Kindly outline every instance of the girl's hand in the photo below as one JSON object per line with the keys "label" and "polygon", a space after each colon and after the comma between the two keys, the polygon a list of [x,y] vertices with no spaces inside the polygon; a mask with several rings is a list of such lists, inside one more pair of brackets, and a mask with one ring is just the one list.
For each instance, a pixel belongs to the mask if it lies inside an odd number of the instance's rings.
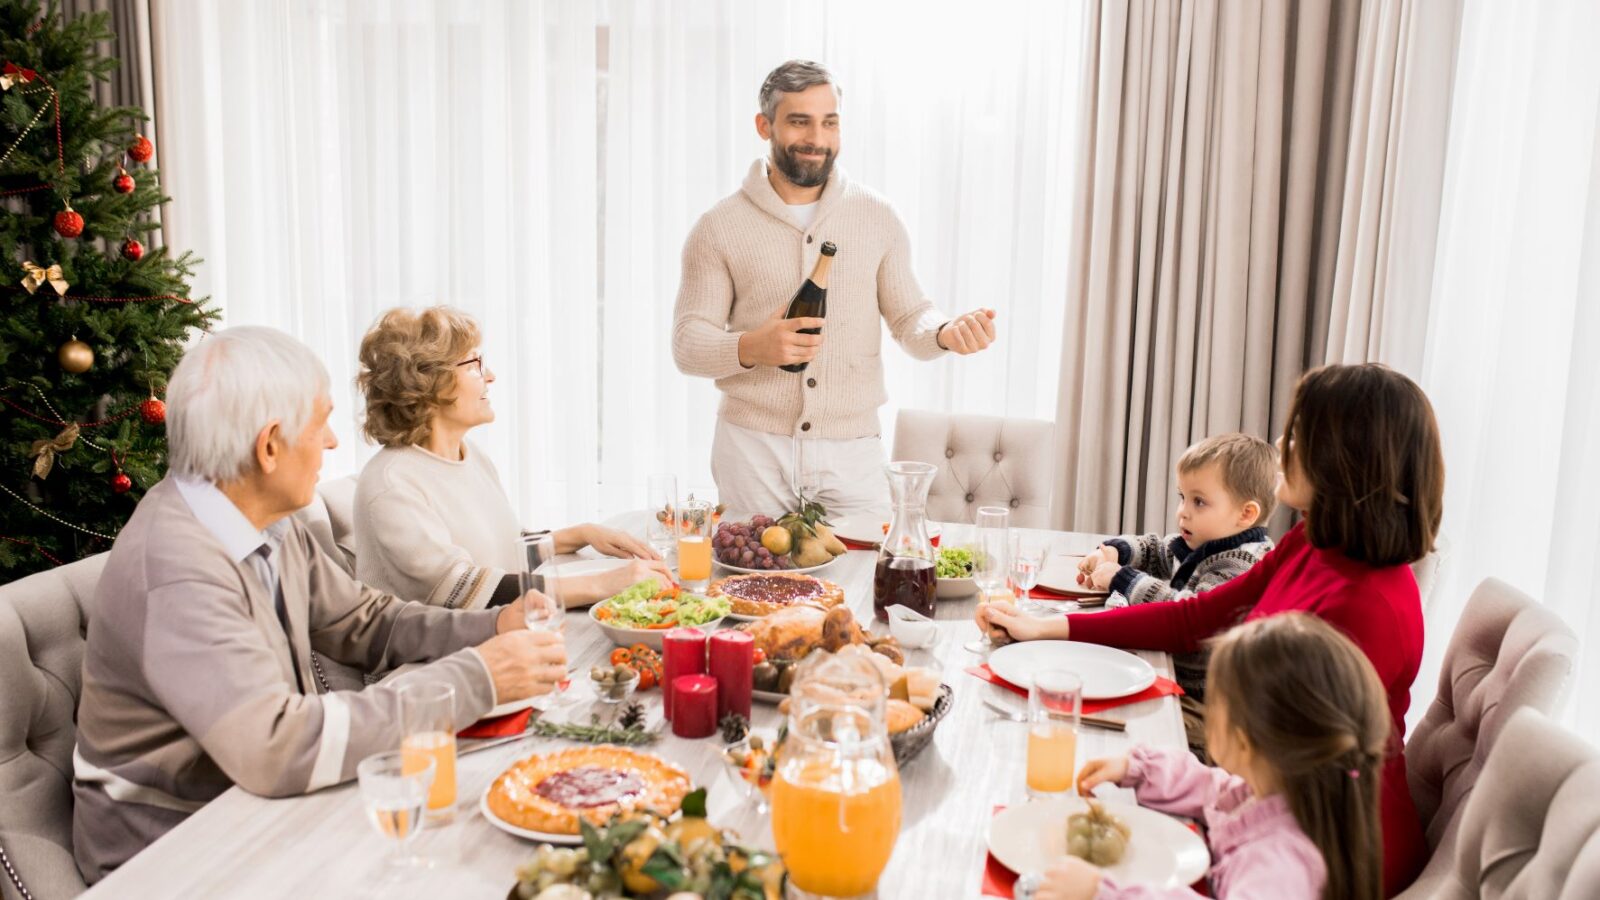
{"label": "girl's hand", "polygon": [[1004,643],[1011,640],[1021,641],[1043,639],[1068,639],[1068,620],[1064,617],[1042,619],[1021,613],[1013,603],[1006,601],[995,601],[980,605],[975,616],[978,627],[998,643]]}
{"label": "girl's hand", "polygon": [[1122,567],[1117,562],[1102,562],[1092,573],[1088,583],[1097,590],[1108,590],[1112,581]]}
{"label": "girl's hand", "polygon": [[1077,857],[1068,857],[1053,865],[1044,873],[1043,882],[1034,895],[1037,900],[1092,900],[1098,890],[1102,874],[1100,869]]}
{"label": "girl's hand", "polygon": [[1125,754],[1118,757],[1102,758],[1089,761],[1080,770],[1077,782],[1078,793],[1083,796],[1090,796],[1093,788],[1103,783],[1119,784],[1127,777],[1129,765],[1129,756]]}

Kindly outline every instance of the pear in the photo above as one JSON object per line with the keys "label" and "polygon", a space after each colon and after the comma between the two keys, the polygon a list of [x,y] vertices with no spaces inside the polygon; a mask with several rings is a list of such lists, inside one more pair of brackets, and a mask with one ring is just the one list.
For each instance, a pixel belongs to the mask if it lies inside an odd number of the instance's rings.
{"label": "pear", "polygon": [[822,565],[830,561],[833,556],[820,538],[813,536],[807,536],[800,539],[792,556],[794,564],[799,568],[805,568]]}
{"label": "pear", "polygon": [[831,555],[836,556],[846,553],[848,549],[837,537],[827,525],[817,524],[812,526],[818,537],[822,539],[824,546]]}

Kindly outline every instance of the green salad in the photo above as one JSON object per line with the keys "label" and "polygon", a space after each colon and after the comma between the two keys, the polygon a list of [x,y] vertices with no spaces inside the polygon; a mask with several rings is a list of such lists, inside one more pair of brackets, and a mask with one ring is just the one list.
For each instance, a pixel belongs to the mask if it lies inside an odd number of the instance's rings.
{"label": "green salad", "polygon": [[651,578],[639,582],[610,598],[595,612],[595,618],[610,625],[626,628],[654,630],[702,625],[724,617],[732,610],[728,598],[711,598],[683,592],[675,584],[663,588],[657,579]]}
{"label": "green salad", "polygon": [[944,547],[939,550],[936,567],[936,577],[944,579],[970,578],[974,574],[976,557],[972,549],[965,547]]}

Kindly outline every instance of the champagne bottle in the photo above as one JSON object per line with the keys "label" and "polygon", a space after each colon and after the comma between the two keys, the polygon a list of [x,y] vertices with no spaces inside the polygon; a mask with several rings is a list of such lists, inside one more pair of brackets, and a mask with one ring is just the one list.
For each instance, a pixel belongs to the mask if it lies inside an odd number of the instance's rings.
{"label": "champagne bottle", "polygon": [[[820,254],[812,274],[801,286],[790,302],[784,318],[825,318],[828,272],[837,248],[832,242],[824,242],[821,247]],[[808,363],[800,363],[781,366],[783,370],[796,373],[806,370]],[[799,331],[808,334],[821,334],[821,328],[806,328]]]}

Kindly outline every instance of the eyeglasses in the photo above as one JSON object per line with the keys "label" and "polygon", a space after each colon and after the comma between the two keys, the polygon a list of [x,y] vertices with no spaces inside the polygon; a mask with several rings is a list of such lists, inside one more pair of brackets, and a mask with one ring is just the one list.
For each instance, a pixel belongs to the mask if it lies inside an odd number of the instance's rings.
{"label": "eyeglasses", "polygon": [[479,354],[469,359],[455,364],[455,367],[472,366],[477,374],[481,377],[484,373],[483,355]]}

